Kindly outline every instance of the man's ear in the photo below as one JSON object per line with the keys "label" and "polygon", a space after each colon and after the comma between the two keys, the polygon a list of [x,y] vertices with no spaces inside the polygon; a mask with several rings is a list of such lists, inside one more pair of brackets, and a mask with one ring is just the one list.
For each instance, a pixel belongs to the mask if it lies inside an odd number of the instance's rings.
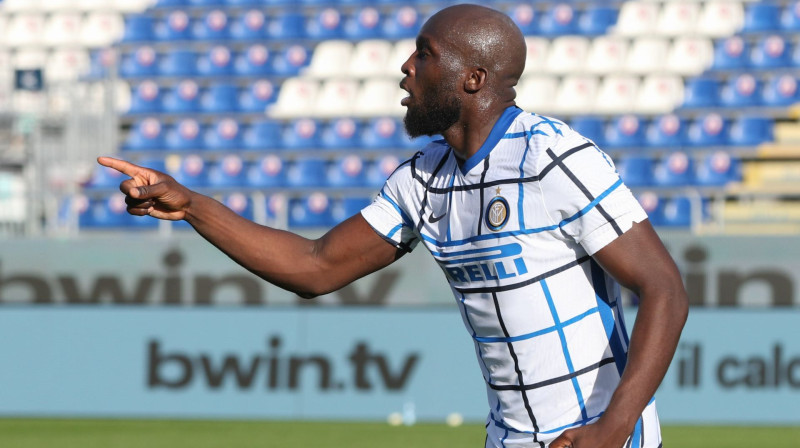
{"label": "man's ear", "polygon": [[471,93],[475,93],[479,91],[486,84],[487,76],[487,72],[484,68],[476,67],[470,71],[469,75],[465,82],[464,88],[466,92]]}

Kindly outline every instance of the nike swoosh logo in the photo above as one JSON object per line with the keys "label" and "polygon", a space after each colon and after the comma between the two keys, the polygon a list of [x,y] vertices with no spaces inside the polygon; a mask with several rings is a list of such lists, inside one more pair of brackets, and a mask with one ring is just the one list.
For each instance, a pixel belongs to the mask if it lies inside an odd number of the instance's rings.
{"label": "nike swoosh logo", "polygon": [[446,217],[446,213],[438,217],[434,217],[432,214],[428,219],[429,223],[433,224],[439,221],[444,218],[445,215]]}

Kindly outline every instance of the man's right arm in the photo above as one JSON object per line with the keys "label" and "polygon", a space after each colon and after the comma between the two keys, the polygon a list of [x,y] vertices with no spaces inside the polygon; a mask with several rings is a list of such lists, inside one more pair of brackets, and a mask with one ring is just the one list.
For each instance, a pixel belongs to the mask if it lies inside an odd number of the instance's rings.
{"label": "man's right arm", "polygon": [[199,234],[239,264],[269,282],[308,298],[334,291],[363,276],[389,265],[404,253],[378,235],[359,213],[332,229],[319,239],[311,240],[292,233],[263,226],[241,217],[214,199],[189,190],[165,174],[113,158],[103,157],[97,161],[132,177],[121,184],[120,189],[125,194],[129,212],[135,215],[149,215],[160,219],[175,220],[186,219]]}

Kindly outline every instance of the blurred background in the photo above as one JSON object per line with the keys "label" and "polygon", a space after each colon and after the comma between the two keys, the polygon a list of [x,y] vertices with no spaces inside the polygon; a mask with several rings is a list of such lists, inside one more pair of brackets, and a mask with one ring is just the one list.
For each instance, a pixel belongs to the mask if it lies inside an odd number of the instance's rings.
{"label": "blurred background", "polygon": [[[198,237],[187,223],[130,217],[117,187],[125,176],[95,164],[97,155],[112,155],[169,173],[187,186],[219,199],[239,214],[260,223],[314,237],[365,207],[395,167],[431,139],[409,139],[402,126],[400,66],[414,50],[414,37],[428,16],[453,2],[400,0],[1,0],[0,5],[0,345],[0,415],[11,417],[136,417],[308,420],[481,422],[487,413],[482,380],[447,284],[431,259],[419,249],[389,268],[324,297],[307,302],[255,278]],[[800,1],[660,0],[491,1],[480,2],[508,13],[527,36],[527,64],[517,89],[517,104],[526,110],[562,119],[611,155],[682,270],[693,307],[673,365],[657,397],[663,424],[800,426],[800,345],[798,341],[800,253]],[[626,293],[627,319],[631,327],[638,298]]]}

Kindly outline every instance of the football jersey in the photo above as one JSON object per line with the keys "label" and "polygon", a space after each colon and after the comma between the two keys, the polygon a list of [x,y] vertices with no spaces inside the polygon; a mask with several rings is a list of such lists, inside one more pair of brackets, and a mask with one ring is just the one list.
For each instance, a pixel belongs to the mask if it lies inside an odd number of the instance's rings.
{"label": "football jersey", "polygon": [[[374,230],[398,248],[410,251],[420,242],[431,252],[449,282],[465,326],[472,339],[486,386],[490,410],[487,420],[487,447],[544,447],[566,429],[595,422],[605,410],[626,364],[628,339],[623,319],[619,286],[590,256],[647,217],[645,212],[621,180],[611,160],[595,144],[560,121],[510,107],[504,112],[479,150],[461,165],[445,140],[434,141],[396,169],[372,204],[361,213]],[[655,403],[651,400],[628,441],[628,446],[657,448],[661,441]]]}

